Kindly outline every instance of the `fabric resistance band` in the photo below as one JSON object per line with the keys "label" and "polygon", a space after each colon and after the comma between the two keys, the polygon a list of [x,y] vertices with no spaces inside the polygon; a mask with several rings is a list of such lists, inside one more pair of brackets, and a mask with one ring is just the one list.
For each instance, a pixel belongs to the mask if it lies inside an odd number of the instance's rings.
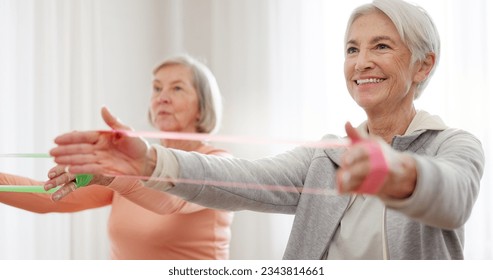
{"label": "fabric resistance band", "polygon": [[[102,130],[98,132],[109,133],[120,133],[132,137],[182,140],[223,142],[251,144],[289,144],[314,148],[324,148],[347,147],[350,142],[340,139],[335,140],[313,141],[300,141],[278,140],[255,138],[249,138],[233,136],[225,136],[195,133],[159,132],[143,132],[116,130]],[[285,186],[260,185],[245,183],[183,179],[159,178],[141,176],[137,176],[106,174],[106,176],[116,176],[144,180],[154,180],[175,183],[185,183],[197,185],[201,185],[208,184],[218,186],[251,189],[259,189],[286,192],[299,192],[322,195],[340,195],[336,190],[330,190],[321,187],[313,188],[308,188]],[[50,191],[45,191],[43,186],[30,186],[0,185],[0,192],[19,192],[42,193],[54,193],[58,188],[51,189]],[[51,158],[50,154],[36,153],[10,153],[8,154],[0,154],[0,157],[13,158]],[[92,174],[78,174],[75,183],[77,188],[88,185],[92,178]],[[371,150],[372,158],[372,165],[382,166],[381,162],[384,158],[380,151],[373,146]],[[378,174],[379,180],[369,180],[374,182],[379,181],[373,188],[365,181],[362,191],[371,193],[375,192],[379,189],[383,174]]]}

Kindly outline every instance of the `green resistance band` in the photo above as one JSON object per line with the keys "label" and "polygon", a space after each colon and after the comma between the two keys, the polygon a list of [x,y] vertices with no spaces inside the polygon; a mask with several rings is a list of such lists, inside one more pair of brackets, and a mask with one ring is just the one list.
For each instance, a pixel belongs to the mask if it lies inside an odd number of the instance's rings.
{"label": "green resistance band", "polygon": [[84,187],[88,185],[93,178],[93,175],[91,174],[77,174],[75,180],[76,188]]}
{"label": "green resistance band", "polygon": [[[44,186],[29,185],[25,186],[21,185],[0,185],[0,192],[11,192],[34,193],[53,193],[60,188],[55,188],[51,189],[48,191],[44,190]],[[76,174],[75,182],[76,188],[84,187],[88,185],[93,178],[93,174],[78,174],[77,176]]]}

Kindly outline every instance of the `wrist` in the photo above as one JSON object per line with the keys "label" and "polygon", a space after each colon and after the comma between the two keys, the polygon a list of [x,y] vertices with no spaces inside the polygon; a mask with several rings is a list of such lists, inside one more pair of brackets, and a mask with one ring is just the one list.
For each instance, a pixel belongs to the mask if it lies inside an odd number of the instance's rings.
{"label": "wrist", "polygon": [[405,199],[410,197],[414,192],[416,186],[417,178],[416,163],[413,157],[406,154],[401,154],[399,162],[399,167],[395,170],[393,182],[393,186],[399,186],[392,188],[392,194],[388,196],[394,199]]}
{"label": "wrist", "polygon": [[116,177],[111,177],[100,175],[94,175],[93,179],[91,180],[89,184],[93,184],[105,186],[109,186],[113,181],[115,178]]}
{"label": "wrist", "polygon": [[154,171],[156,167],[157,157],[157,153],[155,148],[151,146],[150,146],[147,151],[146,155],[144,168],[143,173],[142,175],[145,176],[150,177]]}

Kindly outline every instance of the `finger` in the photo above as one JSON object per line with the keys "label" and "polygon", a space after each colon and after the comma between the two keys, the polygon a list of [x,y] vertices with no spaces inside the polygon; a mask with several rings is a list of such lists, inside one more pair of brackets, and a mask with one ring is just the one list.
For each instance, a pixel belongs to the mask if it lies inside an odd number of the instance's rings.
{"label": "finger", "polygon": [[62,145],[72,144],[89,143],[94,143],[99,139],[100,133],[97,131],[84,131],[86,132],[74,131],[76,132],[72,132],[64,134],[63,134],[55,138],[54,142],[57,144]]}
{"label": "finger", "polygon": [[349,181],[350,179],[350,174],[347,170],[343,170],[341,169],[337,171],[336,176],[336,183],[339,193],[344,193],[346,192],[345,187]]}
{"label": "finger", "polygon": [[368,160],[366,160],[367,166],[370,168],[366,172],[367,174],[359,187],[356,192],[370,194],[375,194],[379,192],[388,176],[389,170],[388,164],[383,153],[381,146],[376,142],[364,141],[366,142],[362,142],[363,148],[365,148],[367,153]]}
{"label": "finger", "polygon": [[71,173],[63,172],[63,173],[59,175],[54,177],[50,180],[47,181],[44,186],[45,190],[49,190],[57,186],[63,185],[73,181],[75,180],[75,175]]}
{"label": "finger", "polygon": [[50,155],[55,157],[71,155],[78,154],[89,154],[93,153],[94,149],[93,145],[91,144],[68,144],[66,145],[58,146],[50,150]]}
{"label": "finger", "polygon": [[55,167],[51,168],[48,172],[48,178],[52,179],[56,177],[61,175],[61,174],[65,173],[65,166],[61,165],[56,165]]}
{"label": "finger", "polygon": [[107,107],[103,107],[101,111],[101,114],[103,119],[108,126],[115,130],[131,130],[131,128],[120,121],[113,115],[112,115]]}
{"label": "finger", "polygon": [[51,197],[53,201],[58,201],[60,200],[69,194],[76,190],[76,186],[75,182],[72,181],[64,185],[59,189],[53,193]]}
{"label": "finger", "polygon": [[[100,165],[96,163],[95,163],[90,164],[74,165],[69,166],[69,172],[75,174],[84,174],[103,175],[109,172],[104,172],[104,168]],[[110,170],[109,174],[113,173]],[[114,173],[117,174],[119,173]]]}
{"label": "finger", "polygon": [[73,165],[80,165],[96,163],[97,161],[97,156],[94,154],[78,154],[74,155],[65,155],[55,156],[54,160],[57,164],[68,165],[71,167],[66,167],[66,171],[73,173],[72,171],[69,171]]}
{"label": "finger", "polygon": [[345,129],[348,136],[351,139],[352,143],[356,143],[362,140],[363,138],[359,132],[352,126],[350,122],[347,122],[345,125]]}
{"label": "finger", "polygon": [[368,160],[369,155],[367,151],[363,146],[356,144],[351,147],[343,154],[341,164],[342,167],[347,168],[353,164],[357,162]]}
{"label": "finger", "polygon": [[352,192],[357,190],[364,180],[370,169],[369,163],[361,162],[351,166],[349,169],[343,169],[337,174],[337,178],[338,186],[340,192]]}

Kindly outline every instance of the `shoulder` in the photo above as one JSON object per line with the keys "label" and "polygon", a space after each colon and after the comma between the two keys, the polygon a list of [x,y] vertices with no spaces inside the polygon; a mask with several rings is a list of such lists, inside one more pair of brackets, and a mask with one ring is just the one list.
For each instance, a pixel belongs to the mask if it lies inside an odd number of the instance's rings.
{"label": "shoulder", "polygon": [[484,162],[484,152],[481,141],[476,136],[469,132],[462,129],[452,128],[448,128],[444,130],[436,131],[430,130],[423,134],[428,134],[427,140],[423,140],[421,144],[425,154],[434,156],[439,155],[454,158],[461,157],[459,158],[472,160],[473,158],[480,162]]}
{"label": "shoulder", "polygon": [[439,131],[430,131],[430,133],[434,135],[433,142],[437,144],[437,145],[441,145],[449,143],[450,141],[455,142],[459,141],[469,143],[474,146],[482,146],[481,142],[478,137],[467,131],[462,129],[454,128],[449,128]]}

